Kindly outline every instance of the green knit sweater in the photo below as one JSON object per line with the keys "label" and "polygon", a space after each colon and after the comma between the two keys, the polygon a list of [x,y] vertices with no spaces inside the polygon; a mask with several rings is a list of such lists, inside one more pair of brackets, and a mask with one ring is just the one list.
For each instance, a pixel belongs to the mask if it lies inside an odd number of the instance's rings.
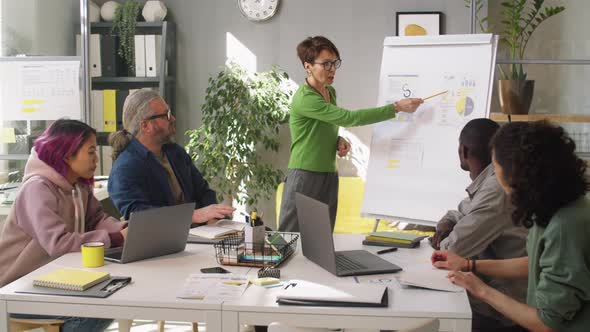
{"label": "green knit sweater", "polygon": [[537,309],[540,319],[551,328],[558,331],[585,332],[590,330],[590,198],[583,197],[557,211],[549,223],[547,227],[533,226],[529,233],[527,248],[529,259],[529,269],[527,303]]}
{"label": "green knit sweater", "polygon": [[339,127],[351,127],[365,125],[383,121],[395,117],[395,110],[392,105],[355,111],[350,111],[336,106],[336,92],[332,86],[328,86],[331,97],[331,103],[326,101],[313,88],[303,83],[294,95],[290,110],[291,152],[288,168],[293,169],[299,169],[318,172],[336,172],[336,156],[338,133]]}

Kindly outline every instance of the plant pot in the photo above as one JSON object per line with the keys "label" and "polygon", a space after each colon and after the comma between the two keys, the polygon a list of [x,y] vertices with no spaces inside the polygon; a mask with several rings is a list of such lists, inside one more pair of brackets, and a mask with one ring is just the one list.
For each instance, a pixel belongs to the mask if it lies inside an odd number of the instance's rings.
{"label": "plant pot", "polygon": [[532,100],[534,89],[534,80],[499,80],[499,93],[501,109],[503,114],[528,114]]}

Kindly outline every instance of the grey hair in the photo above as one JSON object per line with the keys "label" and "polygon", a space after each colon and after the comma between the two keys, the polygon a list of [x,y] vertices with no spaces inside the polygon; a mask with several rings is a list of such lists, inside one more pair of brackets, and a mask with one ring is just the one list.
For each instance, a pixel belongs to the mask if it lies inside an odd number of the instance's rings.
{"label": "grey hair", "polygon": [[130,142],[132,137],[137,137],[141,134],[140,129],[140,122],[151,116],[153,111],[150,106],[150,102],[157,98],[161,98],[157,91],[147,88],[143,88],[132,93],[126,98],[123,107],[123,130],[118,131],[109,135],[109,143],[113,149],[112,156],[113,162]]}

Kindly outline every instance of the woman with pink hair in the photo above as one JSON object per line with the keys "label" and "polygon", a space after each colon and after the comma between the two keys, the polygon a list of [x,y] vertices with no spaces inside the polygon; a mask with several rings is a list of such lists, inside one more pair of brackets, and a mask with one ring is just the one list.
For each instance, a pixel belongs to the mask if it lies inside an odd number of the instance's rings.
{"label": "woman with pink hair", "polygon": [[[126,235],[126,224],[104,213],[98,200],[94,197],[92,188],[94,173],[98,162],[97,152],[96,131],[85,123],[76,120],[60,119],[55,122],[36,140],[26,165],[23,182],[0,235],[0,288],[67,253],[79,251],[82,243],[96,241],[103,242],[107,248],[121,246]],[[102,331],[110,324],[111,320],[84,318],[69,318],[59,317],[67,322],[62,327],[62,331]]]}

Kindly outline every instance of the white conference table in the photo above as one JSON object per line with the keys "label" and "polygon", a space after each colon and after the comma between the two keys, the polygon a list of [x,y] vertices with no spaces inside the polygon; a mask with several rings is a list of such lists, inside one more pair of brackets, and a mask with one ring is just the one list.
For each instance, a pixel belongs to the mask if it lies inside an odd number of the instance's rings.
{"label": "white conference table", "polygon": [[[267,289],[256,286],[250,286],[238,302],[224,302],[222,311],[224,332],[238,332],[241,325],[267,325],[272,322],[280,322],[292,326],[334,328],[365,328],[389,330],[403,329],[414,325],[419,321],[435,317],[440,319],[440,331],[471,331],[471,311],[466,292],[454,293],[413,288],[404,288],[394,279],[394,274],[374,276],[352,277],[337,277],[305,258],[298,246],[298,254],[293,256],[281,269],[281,280],[302,279],[329,285],[336,282],[379,281],[389,286],[389,308],[316,307],[277,305],[276,294],[281,291],[280,287]],[[379,256],[402,267],[421,265],[429,265],[432,249],[425,240],[418,249],[403,249]],[[336,250],[346,250],[365,249],[375,253],[384,247],[362,246],[363,235],[337,234],[334,236]]]}
{"label": "white conference table", "polygon": [[[206,322],[209,331],[221,331],[221,301],[214,302],[179,299],[175,297],[190,274],[199,272],[200,268],[218,265],[215,260],[212,246],[189,244],[184,252],[126,264],[105,262],[105,266],[95,269],[109,273],[114,276],[131,276],[133,282],[104,299],[15,293],[14,291],[31,284],[34,278],[59,268],[82,268],[80,252],[67,254],[0,289],[0,331],[6,331],[8,313],[32,313],[36,314],[104,318],[166,320],[193,322]],[[251,268],[230,266],[226,268],[235,273],[247,274]]]}
{"label": "white conference table", "polygon": [[[275,297],[280,288],[266,288],[250,285],[239,301],[221,303],[196,300],[177,299],[176,295],[189,275],[198,272],[203,267],[216,266],[213,246],[189,244],[185,252],[122,265],[108,262],[99,269],[112,275],[131,276],[134,282],[105,299],[53,296],[15,293],[14,291],[31,284],[35,277],[62,267],[81,268],[80,252],[68,254],[16,281],[0,289],[0,330],[8,325],[8,313],[29,313],[103,318],[169,320],[207,323],[207,331],[238,332],[241,325],[267,325],[272,322],[278,322],[307,327],[358,327],[385,329],[397,329],[412,325],[421,320],[434,317],[439,318],[441,322],[440,331],[471,331],[471,312],[466,292],[452,293],[419,289],[404,289],[394,280],[390,282],[389,308],[306,307],[277,305]],[[302,256],[299,242],[298,251],[281,267],[281,280],[302,279],[329,284],[338,281],[355,283],[355,277],[337,278]],[[426,242],[418,249],[403,249],[381,256],[403,267],[419,264],[427,264],[432,250]],[[351,235],[337,234],[335,238],[336,250],[362,249],[362,235]],[[223,266],[231,272],[255,276],[258,268]],[[382,248],[367,246],[363,248],[374,252]]]}

